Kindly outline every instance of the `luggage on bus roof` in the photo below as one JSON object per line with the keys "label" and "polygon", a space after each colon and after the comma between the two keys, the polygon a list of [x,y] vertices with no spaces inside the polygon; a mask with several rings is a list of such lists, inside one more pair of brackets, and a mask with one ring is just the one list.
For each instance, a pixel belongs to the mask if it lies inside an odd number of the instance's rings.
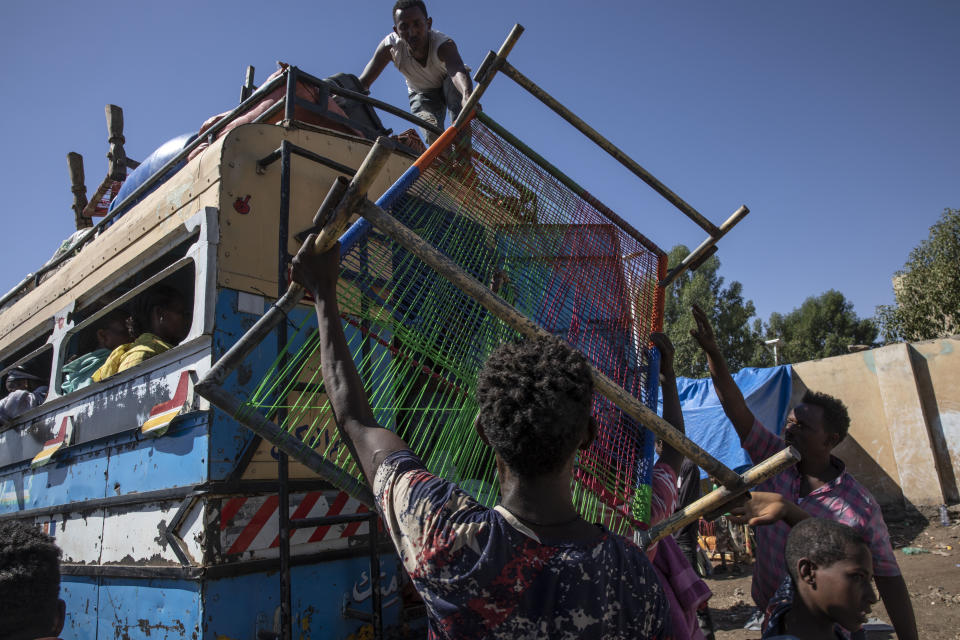
{"label": "luggage on bus roof", "polygon": [[[197,133],[185,133],[169,140],[155,150],[135,169],[129,174],[111,204],[109,211],[113,211],[114,208],[150,178],[185,147],[196,137]],[[138,202],[170,178],[186,164],[186,159],[173,167],[156,183],[133,203]]]}

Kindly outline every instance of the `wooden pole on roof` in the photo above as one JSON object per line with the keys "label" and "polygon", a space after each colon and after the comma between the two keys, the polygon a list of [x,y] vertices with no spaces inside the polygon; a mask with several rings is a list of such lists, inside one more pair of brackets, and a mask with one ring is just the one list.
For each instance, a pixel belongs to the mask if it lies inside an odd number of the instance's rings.
{"label": "wooden pole on roof", "polygon": [[74,152],[68,152],[67,158],[71,181],[71,190],[73,194],[73,201],[72,208],[75,214],[75,224],[77,230],[92,227],[93,223],[91,219],[83,215],[84,210],[88,202],[86,195],[85,177],[82,154]]}
{"label": "wooden pole on roof", "polygon": [[124,148],[125,138],[123,134],[124,125],[123,112],[119,106],[109,104],[104,107],[107,122],[109,149],[107,155],[109,160],[108,175],[111,180],[121,182],[125,180],[127,173],[127,160]]}
{"label": "wooden pole on roof", "polygon": [[251,65],[247,67],[245,74],[245,80],[241,90],[240,101],[241,103],[251,96],[256,89],[254,82],[255,67]]}
{"label": "wooden pole on roof", "polygon": [[103,211],[97,211],[98,206],[107,194],[111,192],[111,198],[117,195],[112,190],[116,188],[116,183],[121,183],[127,178],[127,169],[139,167],[139,162],[130,159],[126,156],[124,148],[125,138],[123,134],[124,123],[122,110],[119,106],[107,104],[104,109],[107,122],[109,147],[107,155],[108,161],[108,167],[107,174],[85,206],[83,212],[84,217],[91,218],[95,215],[104,215]]}

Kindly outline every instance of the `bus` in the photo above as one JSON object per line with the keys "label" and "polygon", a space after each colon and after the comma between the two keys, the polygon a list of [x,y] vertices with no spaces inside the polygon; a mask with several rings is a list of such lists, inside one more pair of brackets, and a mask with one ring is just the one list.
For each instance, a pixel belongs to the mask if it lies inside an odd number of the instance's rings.
{"label": "bus", "polygon": [[[138,165],[111,146],[111,156],[134,168],[93,199],[106,213],[97,224],[78,230],[57,256],[0,299],[0,379],[15,371],[29,371],[47,391],[44,401],[0,424],[0,517],[40,525],[63,551],[61,595],[66,602],[65,638],[344,638],[407,637],[424,629],[423,611],[385,535],[379,535],[376,516],[361,502],[325,482],[196,394],[193,386],[288,286],[286,267],[333,181],[353,174],[384,129],[374,106],[429,129],[430,125],[397,108],[366,97],[353,76],[317,77],[287,65],[255,89],[250,69],[239,106],[207,122],[199,133],[174,138]],[[167,350],[106,378],[77,387],[66,379],[65,365],[95,349],[104,322],[120,313],[135,319],[156,290],[174,291],[183,302],[184,338]],[[231,393],[243,397],[278,356],[269,339],[224,384]],[[416,138],[408,133],[396,145],[370,192],[383,193],[417,157]]]}

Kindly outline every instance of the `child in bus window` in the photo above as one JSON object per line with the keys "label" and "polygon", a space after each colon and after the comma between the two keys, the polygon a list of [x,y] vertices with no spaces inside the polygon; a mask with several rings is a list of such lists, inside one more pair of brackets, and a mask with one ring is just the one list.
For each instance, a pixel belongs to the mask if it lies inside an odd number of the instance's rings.
{"label": "child in bus window", "polygon": [[177,345],[187,336],[191,323],[191,312],[182,294],[175,289],[165,285],[158,285],[147,291],[142,307],[144,312],[140,321],[150,329],[139,334],[134,341],[119,346],[112,351],[104,363],[92,376],[93,382],[98,382],[134,366]]}
{"label": "child in bus window", "polygon": [[92,376],[105,362],[110,354],[117,348],[133,340],[128,323],[130,317],[128,313],[122,309],[115,309],[98,320],[94,325],[94,336],[97,348],[74,359],[63,366],[63,381],[61,385],[62,393],[67,394],[89,385],[92,381]]}

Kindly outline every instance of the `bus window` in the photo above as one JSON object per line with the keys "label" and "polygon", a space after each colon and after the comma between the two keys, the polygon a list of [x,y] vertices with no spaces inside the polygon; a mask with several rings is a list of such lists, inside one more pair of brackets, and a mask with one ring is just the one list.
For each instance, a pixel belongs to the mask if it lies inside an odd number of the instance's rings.
{"label": "bus window", "polygon": [[117,348],[134,340],[132,315],[123,307],[117,307],[100,316],[70,340],[69,345],[70,352],[65,359],[60,385],[60,394],[66,394],[78,390],[92,383],[92,376],[106,361],[109,356]]}
{"label": "bus window", "polygon": [[[195,268],[192,261],[182,259],[171,264],[164,270],[158,270],[154,264],[130,278],[126,282],[139,280],[140,284],[109,303],[97,305],[86,313],[86,319],[78,323],[77,328],[66,342],[65,363],[61,370],[59,392],[67,394],[131,368],[152,357],[172,348],[187,338],[191,329],[194,304]],[[114,287],[109,294],[113,298],[119,287]]]}
{"label": "bus window", "polygon": [[186,338],[192,325],[192,301],[178,289],[162,282],[146,290],[143,295],[134,300],[133,326],[135,337],[132,342],[120,346],[111,353],[104,365],[93,374],[94,381],[99,381],[131,368],[152,357],[173,348]]}
{"label": "bus window", "polygon": [[46,398],[52,364],[53,349],[48,342],[51,332],[46,332],[3,360],[0,370],[0,380],[2,384],[0,390],[0,429],[8,426],[24,413],[42,404]]}

